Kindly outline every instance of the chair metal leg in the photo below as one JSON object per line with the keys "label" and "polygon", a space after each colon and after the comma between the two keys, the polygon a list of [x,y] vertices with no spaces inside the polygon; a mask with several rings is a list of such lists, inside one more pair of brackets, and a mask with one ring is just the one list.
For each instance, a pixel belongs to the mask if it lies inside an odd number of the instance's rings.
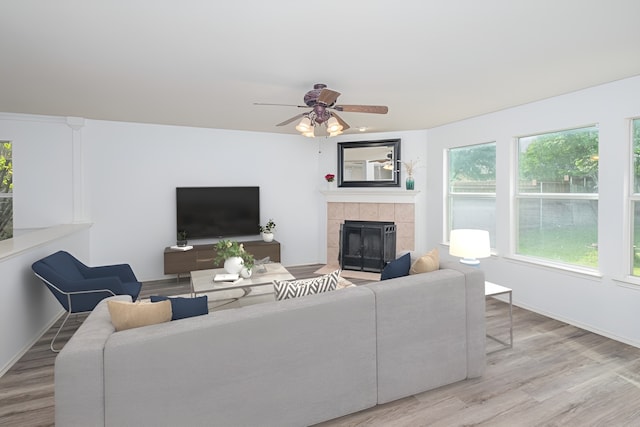
{"label": "chair metal leg", "polygon": [[60,351],[62,349],[61,348],[57,350],[54,348],[54,343],[60,332],[64,326],[68,319],[72,313],[69,310],[66,315],[62,323],[58,329],[50,344],[50,347],[52,351],[56,353]]}

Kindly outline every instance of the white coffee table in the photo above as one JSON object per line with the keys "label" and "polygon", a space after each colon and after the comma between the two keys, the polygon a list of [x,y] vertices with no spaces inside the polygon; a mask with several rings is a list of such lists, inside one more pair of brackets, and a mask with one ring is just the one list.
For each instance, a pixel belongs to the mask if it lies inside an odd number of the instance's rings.
{"label": "white coffee table", "polygon": [[191,278],[191,292],[194,297],[200,293],[206,293],[220,291],[226,291],[236,289],[241,289],[244,293],[243,297],[250,293],[252,288],[260,286],[271,285],[274,280],[294,280],[295,278],[279,263],[269,263],[254,267],[252,276],[247,279],[242,279],[239,283],[233,284],[226,282],[214,282],[214,275],[219,274],[227,273],[223,268],[216,269],[200,270],[190,272]]}

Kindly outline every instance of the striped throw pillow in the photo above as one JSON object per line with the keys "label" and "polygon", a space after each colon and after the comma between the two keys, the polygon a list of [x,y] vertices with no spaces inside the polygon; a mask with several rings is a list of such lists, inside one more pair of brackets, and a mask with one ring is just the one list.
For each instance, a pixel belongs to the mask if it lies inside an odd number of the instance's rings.
{"label": "striped throw pillow", "polygon": [[276,301],[293,298],[335,290],[340,277],[340,270],[335,271],[326,275],[314,278],[288,281],[273,280]]}

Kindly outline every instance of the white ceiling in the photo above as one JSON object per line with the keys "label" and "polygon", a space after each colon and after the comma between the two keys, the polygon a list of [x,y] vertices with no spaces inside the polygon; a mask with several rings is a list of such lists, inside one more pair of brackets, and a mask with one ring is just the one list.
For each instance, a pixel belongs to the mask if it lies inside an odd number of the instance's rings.
{"label": "white ceiling", "polygon": [[0,111],[267,132],[295,133],[295,122],[283,128],[274,125],[306,110],[293,107],[257,106],[253,102],[302,104],[303,95],[318,82],[342,93],[337,103],[389,105],[388,115],[344,113],[340,116],[354,128],[362,126],[376,132],[427,128],[640,74],[640,0],[330,0],[301,2],[293,0],[237,0],[233,1],[193,0],[0,0]]}

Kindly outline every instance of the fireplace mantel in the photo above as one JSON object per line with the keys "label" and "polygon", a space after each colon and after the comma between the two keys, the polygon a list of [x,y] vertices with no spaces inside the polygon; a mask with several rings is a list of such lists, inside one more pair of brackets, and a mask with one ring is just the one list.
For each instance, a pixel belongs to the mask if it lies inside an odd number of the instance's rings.
{"label": "fireplace mantel", "polygon": [[342,202],[365,203],[415,203],[415,197],[419,194],[419,190],[389,189],[374,188],[370,189],[342,189],[328,190],[321,191],[327,202]]}

